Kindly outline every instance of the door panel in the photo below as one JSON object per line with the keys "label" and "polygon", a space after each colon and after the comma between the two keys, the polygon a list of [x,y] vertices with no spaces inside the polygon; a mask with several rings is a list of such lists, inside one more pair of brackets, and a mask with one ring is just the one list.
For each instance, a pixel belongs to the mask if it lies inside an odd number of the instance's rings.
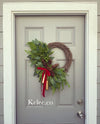
{"label": "door panel", "polygon": [[[17,99],[17,124],[84,124],[84,119],[80,119],[77,115],[77,113],[80,109],[83,113],[84,111],[84,83],[85,85],[84,78],[84,16],[16,16],[16,71],[17,69],[16,73]],[[52,96],[52,92],[50,88],[49,89],[46,93],[46,97],[44,98],[42,97],[41,92],[41,87],[37,77],[33,76],[34,68],[32,68],[25,52],[25,49],[28,49],[26,43],[31,40],[36,38],[47,43],[58,41],[63,43],[69,47],[72,53],[73,57],[73,61],[68,73],[69,74],[65,76],[70,84],[70,88],[69,89],[66,85],[63,91],[58,91],[53,95]],[[55,58],[53,63],[59,63],[61,67],[65,64],[65,58],[64,54],[60,49],[56,48],[52,49],[55,51],[53,56],[55,57]],[[45,102],[50,101],[54,104],[50,105],[29,104],[30,99],[35,102],[39,101],[43,101]],[[81,105],[77,104],[77,101],[82,98],[83,102]]]}

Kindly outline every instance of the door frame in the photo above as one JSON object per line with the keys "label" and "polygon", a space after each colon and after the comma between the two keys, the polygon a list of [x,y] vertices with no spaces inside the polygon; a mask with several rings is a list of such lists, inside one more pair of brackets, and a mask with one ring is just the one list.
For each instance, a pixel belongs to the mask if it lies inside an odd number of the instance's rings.
{"label": "door frame", "polygon": [[4,68],[4,124],[16,124],[16,85],[15,66],[15,16],[18,15],[67,15],[84,15],[85,17],[85,116],[86,114],[85,120],[85,124],[97,124],[97,75],[97,3],[95,2],[90,2],[92,3],[86,2],[12,2],[10,3],[4,3],[3,6],[3,56],[4,62],[3,60]]}

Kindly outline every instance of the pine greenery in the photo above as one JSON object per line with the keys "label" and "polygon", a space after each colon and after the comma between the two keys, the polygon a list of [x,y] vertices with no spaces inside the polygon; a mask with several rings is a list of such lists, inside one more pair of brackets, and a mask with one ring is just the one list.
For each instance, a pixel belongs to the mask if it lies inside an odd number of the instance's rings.
{"label": "pine greenery", "polygon": [[[43,60],[47,63],[47,67],[52,68],[52,64],[48,64],[49,60],[53,60],[52,53],[53,55],[53,51],[49,48],[47,44],[36,39],[35,40],[31,40],[33,41],[27,43],[27,45],[28,45],[30,49],[29,50],[25,50],[25,52],[29,55],[26,57],[28,57],[31,63],[32,64],[30,65],[35,67],[34,76],[36,75],[39,77],[39,81],[40,83],[42,79],[42,75],[43,71],[42,70],[38,70],[37,67],[41,67],[45,68],[45,66],[43,64],[42,60]],[[67,85],[69,88],[70,86],[67,80],[66,79],[66,71],[65,73],[64,68],[55,67],[57,68],[53,69],[54,76],[52,76],[48,77],[49,87],[51,87],[54,94],[57,89],[60,90],[64,89],[64,85]]]}

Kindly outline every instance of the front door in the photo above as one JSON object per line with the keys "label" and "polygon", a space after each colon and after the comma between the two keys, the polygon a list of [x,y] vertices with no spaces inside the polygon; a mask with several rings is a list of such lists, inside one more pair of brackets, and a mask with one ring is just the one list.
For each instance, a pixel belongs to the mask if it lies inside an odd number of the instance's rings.
{"label": "front door", "polygon": [[[84,75],[84,42],[84,16],[71,16],[61,15],[57,16],[51,15],[49,16],[45,15],[41,16],[37,15],[38,16],[16,16],[16,87],[17,91],[16,95],[17,105],[17,124],[83,124],[85,123],[84,114],[83,115],[85,109],[83,108],[85,107],[84,94],[85,89],[84,88],[85,84]],[[70,48],[71,51],[73,56],[73,61],[66,77],[67,78],[70,85],[70,89],[66,86],[65,86],[63,91],[58,91],[53,95],[51,90],[46,91],[46,97],[44,98],[42,97],[41,92],[41,87],[37,77],[33,76],[34,68],[32,68],[25,52],[25,49],[27,49],[27,47],[26,43],[31,40],[36,38],[42,41],[47,43],[54,42],[61,42],[63,43]],[[59,63],[61,67],[65,64],[65,58],[64,54],[60,49],[56,48],[52,50],[54,50],[54,56],[55,58],[54,63]],[[40,104],[38,103],[43,100],[45,104]],[[50,104],[46,104],[47,102]],[[32,102],[33,104],[30,103]]]}

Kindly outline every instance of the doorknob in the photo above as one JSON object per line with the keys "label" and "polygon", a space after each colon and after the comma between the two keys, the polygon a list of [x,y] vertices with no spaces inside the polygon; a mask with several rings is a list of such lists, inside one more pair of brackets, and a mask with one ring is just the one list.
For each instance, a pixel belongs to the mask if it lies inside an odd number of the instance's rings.
{"label": "doorknob", "polygon": [[78,111],[77,114],[77,116],[81,119],[85,118],[85,115],[82,111]]}

